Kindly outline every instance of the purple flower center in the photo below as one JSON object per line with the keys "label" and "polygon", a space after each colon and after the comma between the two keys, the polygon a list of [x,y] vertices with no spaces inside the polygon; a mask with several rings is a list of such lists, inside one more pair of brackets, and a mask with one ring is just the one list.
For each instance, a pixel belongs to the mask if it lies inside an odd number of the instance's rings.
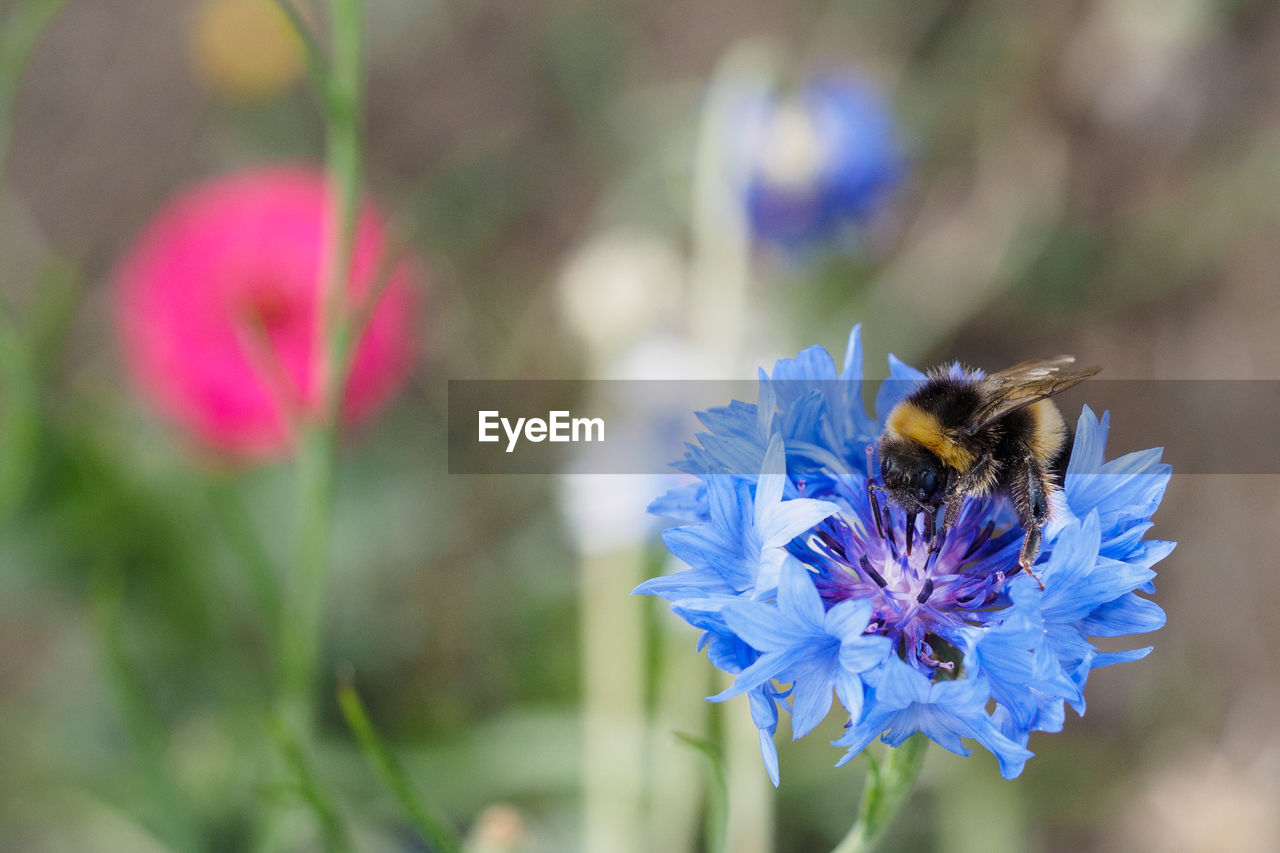
{"label": "purple flower center", "polygon": [[813,580],[827,608],[849,599],[872,601],[873,612],[866,632],[888,637],[894,642],[900,657],[917,669],[932,676],[938,669],[953,670],[959,661],[952,647],[959,644],[963,630],[988,623],[1010,603],[1005,593],[1006,581],[1018,571],[1017,556],[1022,533],[1005,499],[967,499],[952,529],[927,540],[924,516],[909,517],[897,507],[884,507],[878,525],[861,481],[837,485],[836,490],[853,511],[832,516],[790,547],[792,553],[817,571]]}

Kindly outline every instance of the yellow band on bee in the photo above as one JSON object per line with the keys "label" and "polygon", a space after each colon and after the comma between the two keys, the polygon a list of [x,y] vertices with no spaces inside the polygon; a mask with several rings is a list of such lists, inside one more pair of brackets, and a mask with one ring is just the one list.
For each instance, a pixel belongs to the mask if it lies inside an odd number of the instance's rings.
{"label": "yellow band on bee", "polygon": [[1033,428],[1031,442],[1033,453],[1044,464],[1049,464],[1061,449],[1066,439],[1067,429],[1061,413],[1051,400],[1043,399],[1029,406],[1028,410],[1033,420]]}
{"label": "yellow band on bee", "polygon": [[936,416],[908,402],[902,402],[892,410],[887,421],[886,428],[904,438],[922,445],[948,466],[959,471],[967,471],[975,462],[975,455],[947,435]]}

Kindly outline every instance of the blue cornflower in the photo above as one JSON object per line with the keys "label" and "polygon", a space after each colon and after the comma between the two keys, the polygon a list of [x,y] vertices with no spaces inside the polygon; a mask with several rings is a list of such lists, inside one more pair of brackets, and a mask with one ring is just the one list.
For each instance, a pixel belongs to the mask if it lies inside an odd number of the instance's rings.
{"label": "blue cornflower", "polygon": [[833,72],[812,76],[794,93],[762,92],[735,128],[739,178],[749,224],[756,238],[792,247],[835,236],[843,227],[863,225],[879,211],[905,175],[905,162],[896,137],[892,114],[883,96],[860,78],[850,74]]}
{"label": "blue cornflower", "polygon": [[755,600],[734,600],[723,605],[724,624],[762,656],[741,672],[732,687],[713,698],[721,701],[759,687],[774,678],[795,683],[793,727],[796,738],[805,735],[826,717],[831,705],[833,688],[843,705],[853,713],[862,706],[863,683],[861,677],[888,657],[892,643],[887,637],[864,633],[872,615],[870,602],[845,600],[827,609],[815,586],[810,581],[807,568],[792,556],[783,565],[775,602],[770,604]]}
{"label": "blue cornflower", "polygon": [[[895,509],[877,526],[867,491],[877,472],[870,455],[889,409],[925,375],[893,358],[872,417],[862,410],[860,329],[854,328],[841,372],[826,352],[814,347],[761,373],[758,404],[735,402],[698,415],[705,428],[677,466],[699,479],[656,500],[650,509],[686,522],[665,532],[667,545],[690,569],[650,580],[636,590],[670,599],[674,612],[699,629],[713,664],[737,678],[715,701],[747,693],[769,773],[777,784],[776,731],[779,707],[791,710],[793,736],[802,737],[828,714],[834,696],[848,716],[843,764],[878,737],[894,746],[919,731],[949,750],[968,755],[962,739],[972,738],[996,755],[1003,776],[1016,777],[1031,754],[1026,748],[1031,731],[1060,731],[1068,705],[1083,715],[1085,685],[1092,668],[1143,658],[1151,647],[1101,653],[1090,639],[1148,633],[1164,625],[1164,611],[1139,593],[1152,593],[1153,565],[1173,549],[1173,543],[1144,539],[1172,472],[1154,449],[1105,460],[1108,415],[1098,419],[1087,406],[1080,416],[1062,491],[1055,493],[1036,572],[1044,587],[1016,569],[1023,532],[1006,497],[968,499],[938,549],[907,549],[906,515]],[[922,542],[922,518],[913,535]]]}
{"label": "blue cornflower", "polygon": [[783,546],[841,508],[828,501],[799,498],[784,501],[783,441],[775,436],[764,457],[765,470],[779,473],[763,473],[756,478],[714,477],[708,482],[706,492],[709,522],[666,529],[662,535],[670,551],[695,568],[674,575],[656,578],[640,586],[636,591],[672,598],[671,593],[697,592],[713,595],[746,595],[753,598],[776,591],[779,570],[787,556]]}

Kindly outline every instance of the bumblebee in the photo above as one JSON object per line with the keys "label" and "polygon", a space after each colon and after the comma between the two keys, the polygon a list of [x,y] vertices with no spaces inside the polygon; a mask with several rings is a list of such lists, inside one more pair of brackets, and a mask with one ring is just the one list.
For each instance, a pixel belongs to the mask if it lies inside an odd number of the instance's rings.
{"label": "bumblebee", "polygon": [[[871,505],[878,526],[881,519],[876,490],[883,491],[907,513],[907,549],[910,553],[917,513],[924,512],[925,536],[936,550],[957,518],[966,498],[1002,493],[1010,497],[1025,535],[1019,558],[1019,568],[1041,583],[1031,570],[1040,550],[1041,529],[1050,516],[1049,498],[1069,450],[1068,431],[1061,413],[1049,398],[1100,372],[1101,367],[1073,368],[1074,356],[1030,360],[981,378],[939,367],[890,411],[878,446],[882,485],[870,484]],[[939,537],[936,528],[937,514],[944,504],[946,508]]]}

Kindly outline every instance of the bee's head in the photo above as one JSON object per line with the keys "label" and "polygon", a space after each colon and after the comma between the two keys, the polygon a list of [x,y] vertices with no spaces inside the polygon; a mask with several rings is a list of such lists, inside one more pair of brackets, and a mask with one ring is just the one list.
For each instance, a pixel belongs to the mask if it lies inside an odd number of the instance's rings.
{"label": "bee's head", "polygon": [[948,474],[943,463],[926,448],[915,442],[896,436],[886,435],[880,442],[881,475],[885,488],[894,502],[905,509],[913,510],[922,507],[935,507],[941,504]]}

